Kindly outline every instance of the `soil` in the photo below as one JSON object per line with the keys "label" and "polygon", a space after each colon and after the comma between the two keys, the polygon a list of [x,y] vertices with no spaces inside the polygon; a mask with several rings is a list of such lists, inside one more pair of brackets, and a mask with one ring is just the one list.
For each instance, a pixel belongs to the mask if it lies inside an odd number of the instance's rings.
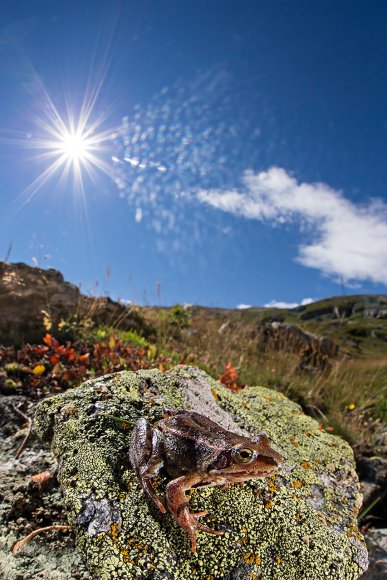
{"label": "soil", "polygon": [[9,580],[33,580],[37,579],[62,580],[74,579],[85,580],[90,577],[75,550],[74,541],[71,531],[54,531],[40,534],[21,547],[17,554],[13,555],[11,551],[16,542],[22,539],[34,530],[55,524],[66,524],[66,516],[63,510],[61,496],[55,474],[56,466],[55,458],[48,448],[38,440],[33,430],[19,459],[15,458],[18,449],[26,434],[26,421],[19,411],[29,417],[33,416],[34,404],[23,396],[0,397],[0,577]]}

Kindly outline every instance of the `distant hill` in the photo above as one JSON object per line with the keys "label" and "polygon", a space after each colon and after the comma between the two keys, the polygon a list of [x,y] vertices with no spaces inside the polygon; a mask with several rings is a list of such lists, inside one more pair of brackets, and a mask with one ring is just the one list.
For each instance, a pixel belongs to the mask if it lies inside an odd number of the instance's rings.
{"label": "distant hill", "polygon": [[62,274],[54,269],[44,269],[33,267],[23,263],[9,263],[0,261],[0,344],[19,344],[41,340],[44,332],[49,328],[54,330],[64,321],[70,321],[75,322],[87,319],[94,325],[108,325],[125,330],[136,330],[146,335],[147,331],[135,311],[118,302],[106,297],[97,297],[85,296],[76,285],[65,281]]}
{"label": "distant hill", "polygon": [[[277,324],[278,332],[290,326],[296,327],[305,333],[330,340],[337,345],[339,349],[330,348],[329,356],[345,355],[377,358],[387,356],[387,295],[367,295],[336,296],[317,301],[313,303],[291,309],[256,307],[240,310],[194,306],[189,308],[190,316],[190,331],[183,336],[190,345],[192,335],[199,334],[213,340],[219,340],[219,334],[228,333],[232,330],[243,336],[242,343],[250,343],[265,328],[273,327],[273,323]],[[169,313],[172,309],[149,307],[143,310],[143,315],[150,325],[158,327],[161,312]],[[283,332],[281,340],[285,340]]]}

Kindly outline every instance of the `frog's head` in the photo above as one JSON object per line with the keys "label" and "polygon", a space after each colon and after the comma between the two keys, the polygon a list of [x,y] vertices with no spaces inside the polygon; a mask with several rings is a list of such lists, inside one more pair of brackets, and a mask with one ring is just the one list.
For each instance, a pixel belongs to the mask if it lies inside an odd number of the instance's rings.
{"label": "frog's head", "polygon": [[247,437],[237,436],[235,444],[220,454],[216,461],[211,465],[210,470],[211,475],[218,477],[222,477],[228,482],[233,482],[244,481],[251,478],[272,476],[284,464],[281,455],[271,447],[270,441],[266,435],[262,433],[260,435],[251,439]]}

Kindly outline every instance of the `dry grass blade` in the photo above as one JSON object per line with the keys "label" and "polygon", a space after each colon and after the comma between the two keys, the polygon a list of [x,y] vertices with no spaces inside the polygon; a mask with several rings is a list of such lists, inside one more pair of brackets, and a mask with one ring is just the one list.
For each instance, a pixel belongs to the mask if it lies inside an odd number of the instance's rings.
{"label": "dry grass blade", "polygon": [[32,427],[32,419],[29,417],[18,408],[13,406],[14,411],[26,421],[27,425],[27,431],[14,457],[18,460],[21,455],[30,436]]}
{"label": "dry grass blade", "polygon": [[15,544],[15,546],[11,549],[14,556],[23,545],[36,536],[42,533],[47,531],[58,530],[66,531],[72,529],[72,526],[68,525],[52,525],[42,528],[40,528],[32,532],[27,536]]}

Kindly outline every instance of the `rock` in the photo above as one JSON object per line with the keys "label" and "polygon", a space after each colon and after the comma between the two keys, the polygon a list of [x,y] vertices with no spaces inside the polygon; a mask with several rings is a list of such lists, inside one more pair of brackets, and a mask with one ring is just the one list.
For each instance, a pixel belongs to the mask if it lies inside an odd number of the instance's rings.
{"label": "rock", "polygon": [[387,295],[367,294],[363,295],[337,296],[314,302],[310,304],[298,306],[294,311],[298,312],[301,320],[308,320],[312,319],[323,320],[333,319],[341,320],[350,318],[361,315],[365,317],[378,318],[383,319],[387,317]]}
{"label": "rock", "polygon": [[4,262],[0,262],[0,344],[12,345],[41,340],[42,336],[47,330],[47,321],[55,329],[62,320],[75,322],[87,320],[96,325],[106,324],[127,330],[134,330],[147,333],[147,329],[138,313],[123,304],[104,297],[94,298],[82,295],[78,287],[65,281],[61,273],[53,269],[44,270],[21,263],[11,264]]}
{"label": "rock", "polygon": [[382,580],[382,578],[387,578],[387,529],[373,529],[368,531],[366,537],[370,558],[370,566],[369,568],[362,577],[362,580]]}
{"label": "rock", "polygon": [[[363,454],[361,447],[356,449],[356,461],[357,469],[361,482],[361,493],[363,497],[363,506],[362,511],[366,511],[366,519],[362,520],[362,524],[367,523],[367,515],[372,523],[373,517],[375,522],[386,522],[387,512],[387,459],[386,446],[382,445],[382,441],[375,437],[375,441],[373,447],[363,446]],[[386,432],[386,427],[381,427],[379,436],[381,439]]]}
{"label": "rock", "polygon": [[258,349],[263,352],[273,352],[280,351],[292,353],[299,355],[298,367],[302,369],[309,367],[323,369],[329,367],[329,358],[333,358],[337,356],[339,352],[339,346],[329,339],[308,333],[296,326],[275,320],[273,321],[266,321],[258,326],[256,332],[258,339]]}
{"label": "rock", "polygon": [[[69,521],[74,526],[77,547],[92,577],[101,580],[144,578],[163,579],[259,579],[298,580],[331,578],[343,580],[356,579],[367,567],[367,549],[355,523],[361,502],[352,451],[346,442],[321,430],[316,421],[304,415],[300,407],[279,393],[262,387],[248,387],[238,393],[230,391],[198,369],[181,366],[165,373],[155,370],[117,373],[84,383],[81,387],[47,399],[37,405],[36,428],[43,440],[50,441],[58,462],[58,476]],[[227,429],[252,434],[259,430],[266,432],[284,458],[285,468],[273,478],[231,485],[228,489],[204,487],[193,492],[190,502],[192,511],[208,510],[209,515],[201,520],[205,524],[223,529],[226,533],[219,538],[202,532],[197,536],[198,554],[192,553],[187,535],[169,514],[163,514],[147,501],[128,460],[129,428],[141,416],[154,421],[160,418],[163,408],[190,409],[206,415]],[[157,493],[162,496],[167,480],[160,476]],[[109,415],[124,418],[126,425],[112,419]]]}

